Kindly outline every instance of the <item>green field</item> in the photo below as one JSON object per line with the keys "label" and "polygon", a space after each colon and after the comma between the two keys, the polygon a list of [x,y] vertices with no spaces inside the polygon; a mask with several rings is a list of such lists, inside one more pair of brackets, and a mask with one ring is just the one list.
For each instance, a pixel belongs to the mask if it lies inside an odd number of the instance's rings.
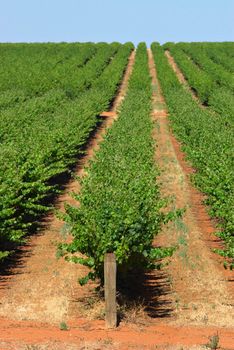
{"label": "green field", "polygon": [[[124,75],[130,53],[135,49],[133,44],[108,43],[58,44],[0,44],[0,249],[0,258],[4,258],[13,252],[16,247],[24,242],[25,237],[38,227],[41,219],[53,206],[52,198],[60,192],[59,176],[69,173],[84,151],[86,142],[99,123],[101,112],[109,109]],[[181,211],[165,212],[166,199],[162,197],[157,179],[160,170],[154,160],[153,122],[150,117],[152,106],[151,100],[152,90],[146,45],[142,42],[137,48],[133,71],[129,81],[128,90],[117,120],[107,133],[96,157],[89,167],[88,174],[82,181],[82,190],[78,197],[80,202],[79,208],[68,207],[64,218],[74,239],[70,244],[60,246],[60,254],[66,254],[67,258],[91,267],[89,278],[103,277],[103,261],[105,252],[115,252],[119,269],[123,274],[137,264],[150,267],[159,258],[172,254],[174,247],[157,249],[152,246],[154,238],[160,231],[163,224],[181,215]],[[233,131],[234,125],[234,42],[221,43],[168,43],[161,46],[155,42],[151,45],[159,80],[169,113],[170,125],[195,170],[192,180],[195,186],[205,194],[209,213],[217,222],[217,234],[226,242],[226,248],[218,252],[230,260],[234,258],[234,135]],[[169,50],[191,89],[196,94],[198,101],[194,100],[190,91],[179,82],[164,53]],[[82,252],[87,258],[71,257],[76,252]]]}

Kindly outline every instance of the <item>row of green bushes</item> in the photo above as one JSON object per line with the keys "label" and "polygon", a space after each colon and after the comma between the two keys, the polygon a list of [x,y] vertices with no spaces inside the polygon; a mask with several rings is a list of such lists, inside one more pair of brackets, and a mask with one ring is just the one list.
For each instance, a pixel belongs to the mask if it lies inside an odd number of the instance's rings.
{"label": "row of green bushes", "polygon": [[[232,73],[227,71],[220,65],[213,62],[208,56],[205,43],[199,45],[199,52],[196,44],[189,44],[181,43],[177,44],[169,43],[163,46],[168,49],[169,49],[177,64],[183,73],[189,84],[196,93],[202,103],[210,107],[210,109],[220,114],[226,121],[228,127],[232,124],[234,124],[234,98],[232,84]],[[191,58],[198,56],[199,61],[197,62],[204,61],[207,63],[203,65],[198,65]],[[216,68],[218,72],[216,76],[213,72]],[[208,69],[207,67],[213,67],[212,69]],[[223,45],[224,49],[226,47],[224,43]],[[212,46],[209,51],[212,52]],[[192,53],[196,53],[197,54],[193,56]]]}
{"label": "row of green bushes", "polygon": [[[163,48],[159,44],[153,43],[152,47],[159,78],[169,111],[171,123],[173,129],[176,135],[181,142],[188,158],[196,170],[193,179],[194,183],[202,192],[206,194],[206,202],[209,207],[209,212],[211,216],[217,218],[219,222],[219,235],[226,241],[226,249],[219,253],[234,260],[234,214],[233,210],[234,206],[234,163],[233,150],[234,138],[233,127],[226,127],[226,122],[224,118],[217,114],[211,114],[209,110],[201,109],[199,105],[193,100],[191,94],[179,82],[174,72],[170,66],[164,54]],[[233,261],[230,266],[234,267]]]}
{"label": "row of green bushes", "polygon": [[89,88],[80,93],[77,98],[70,99],[64,90],[52,90],[40,97],[32,98],[27,102],[17,104],[13,107],[2,110],[0,120],[0,140],[1,144],[0,155],[0,244],[1,257],[7,255],[9,244],[13,242],[18,243],[37,220],[39,216],[51,207],[46,199],[58,190],[56,185],[52,185],[54,177],[68,170],[70,165],[75,163],[80,152],[90,133],[95,127],[98,121],[97,116],[108,107],[119,86],[133,45],[129,43],[124,45],[117,44],[119,48],[113,59],[107,64],[99,77],[94,79],[96,68],[95,63],[93,67],[94,73],[89,83]]}
{"label": "row of green bushes", "polygon": [[[160,231],[161,227],[171,216],[160,211],[165,204],[165,200],[161,199],[157,182],[158,169],[155,168],[154,157],[155,146],[152,137],[153,124],[150,118],[152,99],[151,79],[149,75],[148,58],[145,43],[140,43],[137,49],[133,72],[130,78],[128,91],[122,106],[119,117],[107,134],[95,159],[87,170],[88,174],[81,182],[81,193],[77,197],[80,203],[78,208],[67,206],[65,220],[70,229],[73,239],[70,244],[60,244],[60,252],[68,260],[86,265],[91,269],[88,275],[79,282],[84,283],[91,279],[98,277],[103,281],[103,265],[105,253],[111,252],[115,253],[118,266],[118,275],[119,279],[125,278],[130,270],[139,267],[152,267],[156,259],[172,254],[173,248],[163,249],[153,247],[153,240],[156,234]],[[84,254],[86,258],[81,258],[78,252]]]}

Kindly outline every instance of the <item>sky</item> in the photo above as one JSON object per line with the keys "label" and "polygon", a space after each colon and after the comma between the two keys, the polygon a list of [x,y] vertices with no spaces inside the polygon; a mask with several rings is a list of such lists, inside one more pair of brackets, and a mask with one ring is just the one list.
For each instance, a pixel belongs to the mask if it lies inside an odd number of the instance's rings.
{"label": "sky", "polygon": [[170,41],[234,41],[234,0],[115,0],[0,0],[0,42],[84,42],[88,41],[97,42],[101,41],[110,42],[115,41],[124,42],[131,41],[136,44],[144,40],[148,45],[154,41],[164,43]]}

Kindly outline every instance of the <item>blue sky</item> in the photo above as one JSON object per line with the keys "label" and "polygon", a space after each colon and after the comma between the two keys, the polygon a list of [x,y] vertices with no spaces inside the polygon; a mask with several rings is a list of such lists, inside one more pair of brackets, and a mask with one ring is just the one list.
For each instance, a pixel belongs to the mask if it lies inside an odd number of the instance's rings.
{"label": "blue sky", "polygon": [[158,41],[162,43],[169,41],[234,41],[234,0],[0,0],[0,42],[34,42],[89,41],[117,41],[121,42],[132,41],[136,44],[141,41],[145,41],[149,44],[153,41]]}

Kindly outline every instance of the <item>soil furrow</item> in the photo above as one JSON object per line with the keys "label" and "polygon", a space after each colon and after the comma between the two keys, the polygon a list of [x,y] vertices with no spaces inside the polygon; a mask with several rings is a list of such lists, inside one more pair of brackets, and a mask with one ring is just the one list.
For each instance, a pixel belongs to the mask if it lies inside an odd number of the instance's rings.
{"label": "soil furrow", "polygon": [[169,63],[176,75],[179,81],[191,94],[193,99],[198,103],[201,108],[205,108],[207,107],[203,104],[202,104],[195,91],[192,89],[187,80],[175,61],[169,50],[167,50],[165,51],[165,55],[167,58]]}
{"label": "soil furrow", "polygon": [[233,325],[233,300],[227,285],[228,277],[215,254],[211,252],[210,241],[215,240],[213,233],[215,229],[202,203],[202,196],[197,190],[193,188],[189,180],[189,167],[184,160],[184,156],[180,149],[179,144],[171,132],[168,119],[165,112],[167,108],[157,102],[163,100],[151,50],[149,50],[149,62],[153,88],[159,96],[153,95],[153,103],[154,109],[152,114],[155,124],[155,136],[157,143],[156,161],[161,170],[160,178],[162,194],[171,198],[169,208],[187,208],[183,218],[167,225],[156,239],[158,245],[167,246],[173,244],[180,246],[174,255],[170,264],[163,271],[169,275],[172,291],[171,295],[175,318],[171,321],[182,325],[202,325],[229,326]]}

